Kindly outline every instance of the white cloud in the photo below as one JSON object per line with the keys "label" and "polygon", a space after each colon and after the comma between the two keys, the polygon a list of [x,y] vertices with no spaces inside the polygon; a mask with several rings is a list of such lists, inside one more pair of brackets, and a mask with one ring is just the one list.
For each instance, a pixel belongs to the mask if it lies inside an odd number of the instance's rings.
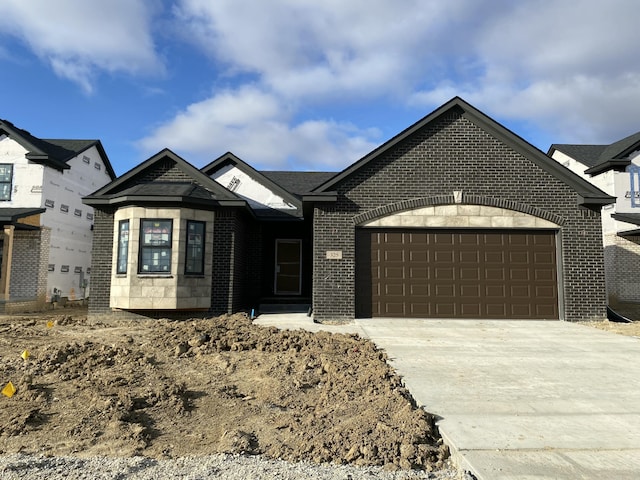
{"label": "white cloud", "polygon": [[88,94],[92,91],[94,78],[99,71],[139,74],[150,71],[159,72],[163,67],[155,54],[153,39],[151,35],[151,19],[156,7],[155,0],[102,0],[96,3],[83,0],[0,0],[0,30],[19,38],[40,57],[49,63],[57,75],[78,83]]}
{"label": "white cloud", "polygon": [[176,11],[177,18],[185,25],[185,31],[200,48],[216,59],[226,63],[230,71],[241,71],[257,74],[264,85],[288,98],[309,100],[309,96],[330,97],[348,92],[359,97],[373,96],[401,90],[421,76],[435,51],[447,47],[439,42],[439,36],[446,33],[449,19],[462,11],[468,0],[437,1],[407,0],[396,2],[364,0],[309,2],[295,2],[288,0],[257,2],[249,0],[181,0]]}
{"label": "white cloud", "polygon": [[640,70],[636,58],[636,47],[640,41],[640,32],[635,24],[640,11],[640,4],[633,0],[613,0],[605,3],[595,0],[570,1],[544,0],[533,2],[514,2],[494,11],[476,24],[469,23],[466,35],[470,47],[466,52],[467,58],[475,64],[475,75],[444,78],[410,96],[412,102],[432,107],[454,94],[460,95],[492,116],[537,124],[539,129],[553,136],[557,142],[569,141],[595,143],[615,141],[637,128],[637,112],[640,105]]}
{"label": "white cloud", "polygon": [[611,142],[631,132],[640,102],[640,73],[635,54],[640,34],[634,23],[640,11],[637,0],[545,0],[514,2],[510,0],[400,0],[392,3],[385,0],[315,1],[273,0],[266,2],[247,0],[179,0],[173,10],[179,32],[224,71],[233,88],[191,105],[151,133],[140,144],[152,154],[166,143],[206,160],[229,149],[249,161],[263,163],[263,167],[282,168],[289,157],[297,159],[299,168],[341,168],[372,149],[379,135],[330,118],[298,119],[299,113],[319,107],[324,111],[358,109],[359,105],[391,101],[426,113],[457,94],[497,119],[529,124],[560,142]]}
{"label": "white cloud", "polygon": [[377,135],[377,131],[360,131],[351,125],[330,121],[311,121],[293,122],[287,109],[276,97],[253,86],[245,86],[238,90],[228,90],[216,93],[209,99],[190,105],[172,119],[159,126],[137,144],[148,156],[167,146],[199,166],[201,166],[227,151],[231,151],[259,169],[317,169],[336,170],[344,167],[372,149],[375,145],[372,139]]}

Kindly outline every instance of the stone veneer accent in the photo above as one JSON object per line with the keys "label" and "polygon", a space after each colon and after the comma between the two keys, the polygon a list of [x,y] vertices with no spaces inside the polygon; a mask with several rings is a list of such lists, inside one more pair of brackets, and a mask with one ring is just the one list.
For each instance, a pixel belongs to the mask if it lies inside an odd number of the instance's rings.
{"label": "stone veneer accent", "polygon": [[[367,163],[332,187],[337,192],[338,200],[335,204],[317,204],[314,214],[314,273],[313,300],[314,318],[319,321],[347,321],[355,317],[355,233],[359,225],[397,211],[434,205],[451,205],[456,203],[454,192],[464,192],[459,202],[468,205],[484,205],[519,211],[559,224],[560,267],[563,319],[572,321],[606,318],[606,300],[600,212],[578,205],[576,192],[567,185],[529,159],[463,116],[460,110],[452,109]],[[341,251],[342,259],[326,259],[326,251]]]}
{"label": "stone veneer accent", "polygon": [[[114,216],[111,275],[110,303],[111,308],[142,310],[142,309],[207,309],[211,306],[212,242],[214,230],[214,212],[183,208],[160,208],[126,207],[118,210]],[[140,219],[173,219],[171,262],[171,274],[145,273],[138,273],[138,256],[140,237]],[[186,220],[206,221],[205,238],[205,252],[204,275],[184,275],[186,247]],[[118,222],[127,218],[130,222],[128,253],[128,266],[126,274],[116,274],[118,238]]]}
{"label": "stone veneer accent", "polygon": [[560,227],[550,221],[521,212],[500,208],[481,205],[460,205],[454,204],[425,207],[401,212],[364,223],[360,227],[387,227],[420,228],[445,227],[456,228],[464,227],[469,228],[516,228],[539,229],[556,229]]}

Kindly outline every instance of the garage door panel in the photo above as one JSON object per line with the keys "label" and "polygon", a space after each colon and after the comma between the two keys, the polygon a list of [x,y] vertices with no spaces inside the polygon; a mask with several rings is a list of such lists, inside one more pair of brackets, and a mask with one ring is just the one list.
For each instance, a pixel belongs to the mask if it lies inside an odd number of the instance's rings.
{"label": "garage door panel", "polygon": [[556,296],[556,289],[551,286],[537,286],[535,289],[535,293],[536,297],[541,298],[555,298]]}
{"label": "garage door panel", "polygon": [[417,317],[429,317],[431,314],[430,303],[416,303],[412,302],[410,305],[410,312],[412,316]]}
{"label": "garage door panel", "polygon": [[404,251],[402,250],[386,250],[384,256],[384,261],[387,262],[404,262]]}
{"label": "garage door panel", "polygon": [[474,268],[460,268],[459,273],[459,278],[463,281],[468,281],[472,280],[479,281],[481,277],[481,272],[479,266]]}
{"label": "garage door panel", "polygon": [[530,259],[529,252],[511,251],[513,252],[509,252],[509,260],[512,265],[523,264],[527,265],[530,263]]}
{"label": "garage door panel", "polygon": [[436,233],[432,233],[434,234],[430,234],[430,243],[434,245],[454,245],[454,234]]}
{"label": "garage door panel", "polygon": [[514,318],[532,318],[532,306],[529,304],[511,304],[511,316]]}
{"label": "garage door panel", "polygon": [[385,284],[384,292],[385,296],[389,297],[396,296],[403,297],[404,295],[404,285],[402,284],[398,284],[392,283],[394,284]]}
{"label": "garage door panel", "polygon": [[438,317],[450,317],[454,319],[456,311],[454,303],[436,303],[435,308],[433,314]]}
{"label": "garage door panel", "polygon": [[450,264],[454,263],[454,252],[450,250],[435,250],[434,253],[433,258],[436,263],[446,263]]}
{"label": "garage door panel", "polygon": [[503,303],[498,303],[494,304],[489,302],[486,306],[486,318],[503,318],[507,317],[507,306]]}
{"label": "garage door panel", "polygon": [[484,251],[483,256],[485,264],[497,264],[499,265],[504,264],[504,251]]}
{"label": "garage door panel", "polygon": [[414,285],[410,285],[410,289],[409,292],[412,298],[425,298],[429,296],[430,292],[430,290],[429,285],[425,284],[418,284],[420,285],[412,284]]}
{"label": "garage door panel", "polygon": [[545,281],[552,281],[555,276],[555,271],[550,268],[547,269],[537,268],[535,270],[535,276],[536,280]]}
{"label": "garage door panel", "polygon": [[404,279],[404,268],[402,267],[390,266],[392,267],[388,267],[384,268],[384,278],[389,279],[387,280],[400,279]]}
{"label": "garage door panel", "polygon": [[[356,310],[375,316],[401,316],[455,318],[558,318],[558,299],[555,232],[549,231],[487,230],[465,231],[461,230],[361,230],[356,233],[360,246],[356,250],[356,283],[357,293]],[[359,308],[368,297],[368,306]],[[358,257],[360,249],[365,256]],[[362,268],[371,270],[362,273]]]}
{"label": "garage door panel", "polygon": [[471,263],[477,265],[480,261],[479,257],[480,253],[477,249],[477,245],[475,250],[464,250],[460,251],[459,256],[459,262],[463,264],[466,263]]}
{"label": "garage door panel", "polygon": [[424,250],[415,250],[411,249],[410,251],[409,249],[409,258],[411,262],[420,262],[424,263],[428,262],[428,254],[427,250],[423,249]]}
{"label": "garage door panel", "polygon": [[388,316],[394,316],[403,317],[405,314],[405,306],[404,302],[385,302],[385,314]]}
{"label": "garage door panel", "polygon": [[484,272],[485,272],[484,278],[488,281],[494,281],[501,282],[505,281],[506,277],[505,268],[485,268]]}
{"label": "garage door panel", "polygon": [[531,292],[530,285],[510,285],[510,294],[513,299],[531,299]]}
{"label": "garage door panel", "polygon": [[487,299],[504,299],[506,296],[506,285],[485,285],[485,295]]}
{"label": "garage door panel", "polygon": [[495,235],[491,233],[485,233],[483,236],[483,244],[486,246],[494,246],[503,247],[505,244],[505,238],[499,235]]}
{"label": "garage door panel", "polygon": [[539,318],[554,318],[554,315],[556,315],[554,307],[551,305],[536,305],[536,316]]}
{"label": "garage door panel", "polygon": [[455,295],[455,286],[452,284],[435,284],[434,292],[437,297],[447,298],[453,298]]}
{"label": "garage door panel", "polygon": [[479,243],[479,236],[478,234],[466,233],[460,233],[462,234],[458,234],[458,236],[459,244],[464,247],[465,246],[477,246]]}
{"label": "garage door panel", "polygon": [[531,277],[531,273],[529,269],[521,268],[510,268],[509,271],[509,279],[514,282],[521,281],[529,281]]}
{"label": "garage door panel", "polygon": [[481,294],[481,285],[477,284],[473,285],[460,285],[460,294],[462,298],[474,298],[479,301]]}
{"label": "garage door panel", "polygon": [[477,303],[462,303],[460,307],[460,316],[467,318],[482,318],[482,310],[481,306]]}
{"label": "garage door panel", "polygon": [[538,265],[554,265],[555,261],[555,259],[553,255],[549,252],[534,252],[534,262]]}

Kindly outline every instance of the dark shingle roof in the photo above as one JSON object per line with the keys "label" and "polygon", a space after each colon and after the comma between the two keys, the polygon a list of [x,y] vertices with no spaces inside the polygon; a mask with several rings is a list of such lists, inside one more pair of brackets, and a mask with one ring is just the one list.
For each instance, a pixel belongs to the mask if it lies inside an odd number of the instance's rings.
{"label": "dark shingle roof", "polygon": [[134,196],[157,197],[172,197],[195,198],[210,200],[217,198],[213,193],[194,183],[164,182],[155,182],[147,184],[138,184],[117,193],[118,196]]}
{"label": "dark shingle roof", "polygon": [[0,119],[0,131],[4,132],[15,140],[28,150],[26,158],[32,161],[44,164],[58,170],[69,169],[68,161],[94,145],[96,146],[105,164],[106,169],[112,179],[116,177],[115,173],[106,154],[99,140],[93,139],[41,139],[34,136],[29,132],[16,126],[8,120]]}
{"label": "dark shingle roof", "polygon": [[640,132],[637,132],[609,145],[601,155],[601,160],[604,161],[611,159],[617,159],[625,157],[639,148],[640,140]]}
{"label": "dark shingle roof", "polygon": [[627,158],[629,154],[636,150],[640,149],[640,132],[637,132],[609,145],[588,145],[566,144],[553,144],[550,148],[550,152],[556,150],[566,154],[590,168],[585,173],[597,174],[612,168],[623,168],[631,162]]}
{"label": "dark shingle roof", "polygon": [[333,177],[338,172],[319,172],[285,171],[261,171],[260,173],[289,192],[299,196],[309,193],[316,187]]}
{"label": "dark shingle roof", "polygon": [[47,210],[44,208],[0,208],[0,224],[8,224],[15,223],[18,219],[41,213]]}
{"label": "dark shingle roof", "polygon": [[568,144],[554,144],[550,147],[567,155],[589,167],[592,167],[602,162],[601,157],[602,153],[607,149],[608,145],[590,145]]}

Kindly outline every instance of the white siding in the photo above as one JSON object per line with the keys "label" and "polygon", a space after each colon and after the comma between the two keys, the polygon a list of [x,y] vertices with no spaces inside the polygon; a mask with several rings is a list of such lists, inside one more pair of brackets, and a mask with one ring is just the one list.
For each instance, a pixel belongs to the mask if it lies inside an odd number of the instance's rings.
{"label": "white siding", "polygon": [[[0,201],[0,208],[46,208],[46,212],[41,215],[41,225],[51,228],[51,247],[48,264],[54,266],[54,271],[48,272],[47,287],[47,301],[55,288],[61,291],[61,296],[76,299],[83,298],[82,280],[90,280],[88,273],[91,263],[93,209],[82,203],[82,197],[92,193],[111,181],[97,148],[94,146],[67,162],[71,168],[61,171],[28,161],[25,156],[27,150],[9,137],[3,136],[0,140],[0,163],[14,165],[13,171],[12,194],[10,201]],[[68,207],[66,213],[61,210],[62,204]],[[68,272],[61,271],[63,265],[68,266]],[[75,272],[78,266],[83,273]]]}
{"label": "white siding", "polygon": [[43,184],[43,177],[45,168],[41,165],[31,163],[24,157],[27,152],[20,144],[8,137],[4,137],[0,142],[0,163],[5,164],[13,164],[13,176],[11,201],[0,201],[0,207],[5,208],[38,208],[42,206],[41,196],[41,192]]}
{"label": "white siding", "polygon": [[[71,168],[62,172],[50,168],[46,169],[43,190],[42,207],[48,199],[54,202],[54,207],[48,207],[46,212],[42,217],[42,224],[51,228],[51,248],[49,264],[55,269],[48,273],[48,295],[56,288],[61,291],[61,296],[76,299],[84,298],[83,279],[90,285],[90,276],[87,272],[91,264],[93,209],[82,203],[82,197],[89,195],[111,180],[95,146],[67,162]],[[68,266],[68,272],[62,272],[62,266]],[[89,296],[89,285],[85,292]],[[81,273],[75,271],[79,266]],[[61,209],[66,206],[66,212]],[[100,167],[96,168],[97,163]]]}
{"label": "white siding", "polygon": [[292,210],[297,207],[288,203],[283,198],[272,191],[241,170],[232,165],[228,165],[215,172],[212,176],[218,183],[246,200],[253,209],[260,209],[271,208],[279,210]]}

